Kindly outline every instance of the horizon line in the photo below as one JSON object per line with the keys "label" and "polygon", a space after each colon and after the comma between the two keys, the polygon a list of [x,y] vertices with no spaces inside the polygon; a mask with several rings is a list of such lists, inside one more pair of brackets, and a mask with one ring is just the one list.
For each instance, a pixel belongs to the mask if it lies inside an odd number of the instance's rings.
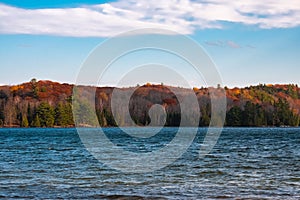
{"label": "horizon line", "polygon": [[[48,81],[53,83],[74,85],[78,86],[97,87],[104,87],[123,88],[138,87],[147,85],[149,83],[154,86],[161,85],[173,87],[177,87],[184,88],[186,87],[179,85],[169,84],[161,82],[162,83],[150,82],[146,82],[142,84],[138,83],[134,85],[125,85],[121,87],[114,85],[108,85],[110,84],[104,85],[95,85],[89,84],[91,85],[85,84],[77,84],[72,82],[58,81],[59,80],[42,79],[32,78],[31,80],[22,82],[18,83],[4,84],[6,83],[0,83],[0,86],[10,86],[8,87],[14,86],[21,85],[29,82],[34,79],[36,79],[37,82],[44,81],[44,82]],[[227,87],[229,89],[240,88],[244,88],[254,86],[265,85],[269,86],[284,85],[294,85],[298,86],[298,84],[296,83],[288,82],[290,83],[284,82],[286,83],[281,82],[273,83],[275,82],[271,83],[253,83],[242,85],[234,85],[236,86],[231,85],[229,86],[225,84],[221,84],[220,82],[220,86],[223,88]],[[212,86],[204,85],[199,85],[197,86],[193,85],[192,88],[201,88],[218,87],[219,85]]]}

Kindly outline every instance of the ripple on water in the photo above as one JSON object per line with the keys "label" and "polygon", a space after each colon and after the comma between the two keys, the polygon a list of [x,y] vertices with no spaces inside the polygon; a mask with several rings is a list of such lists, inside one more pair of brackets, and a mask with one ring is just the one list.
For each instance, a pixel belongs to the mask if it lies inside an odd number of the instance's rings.
{"label": "ripple on water", "polygon": [[[68,199],[91,199],[95,198],[108,199],[252,199],[300,199],[300,129],[296,128],[279,129],[275,128],[225,128],[213,151],[203,159],[198,159],[198,153],[206,129],[199,129],[199,133],[186,153],[173,164],[155,172],[140,174],[125,174],[115,171],[95,160],[83,146],[75,129],[0,129],[0,198],[30,198],[55,199],[59,198]],[[109,128],[105,130],[115,143],[129,150],[144,152],[155,150],[162,147],[171,140],[177,129],[168,128],[162,131],[159,136],[151,138],[151,141],[134,139],[133,146],[127,145],[128,137],[121,134],[119,129]],[[118,160],[118,155],[114,158]]]}

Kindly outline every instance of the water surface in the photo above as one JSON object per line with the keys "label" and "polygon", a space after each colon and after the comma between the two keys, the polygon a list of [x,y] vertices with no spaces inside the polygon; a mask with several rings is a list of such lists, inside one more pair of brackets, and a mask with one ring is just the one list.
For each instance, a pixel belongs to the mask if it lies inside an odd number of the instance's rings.
{"label": "water surface", "polygon": [[[204,199],[296,199],[300,199],[300,128],[225,128],[212,152],[203,159],[197,158],[206,128],[200,128],[196,138],[186,153],[174,163],[165,168],[151,173],[135,174],[126,174],[109,168],[94,158],[84,147],[75,129],[55,129],[0,129],[0,198],[50,198],[83,199],[92,198],[113,199],[117,198],[144,199]],[[108,137],[117,145],[127,150],[143,153],[157,150],[172,140],[176,132],[177,128],[165,128],[157,135],[148,139],[134,139],[123,133],[117,128],[106,128],[105,131]]]}

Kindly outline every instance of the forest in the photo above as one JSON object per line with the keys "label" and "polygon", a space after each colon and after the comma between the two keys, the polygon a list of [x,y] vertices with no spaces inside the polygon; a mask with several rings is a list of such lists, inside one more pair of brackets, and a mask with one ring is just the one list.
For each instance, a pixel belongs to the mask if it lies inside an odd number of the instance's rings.
{"label": "forest", "polygon": [[[74,116],[80,120],[75,124],[78,126],[89,127],[102,126],[100,127],[119,126],[131,126],[131,119],[126,118],[125,111],[121,108],[116,108],[118,112],[114,114],[111,108],[111,101],[113,90],[128,90],[133,88],[94,87],[88,86],[82,86],[77,89],[77,93],[85,97],[80,100],[73,101],[74,85],[49,81],[39,81],[32,79],[31,81],[23,84],[10,86],[0,86],[0,127],[75,127]],[[272,127],[299,126],[300,102],[300,90],[297,85],[293,84],[279,85],[274,85],[258,84],[260,85],[241,88],[223,88],[226,93],[227,106],[225,126],[236,127],[263,127],[268,126]],[[148,112],[152,105],[156,104],[163,105],[167,116],[154,116],[158,121],[161,120],[165,126],[179,126],[182,117],[188,118],[189,116],[181,116],[181,109],[177,97],[170,89],[176,87],[162,84],[155,85],[148,83],[144,85],[132,87],[135,89],[129,103],[129,110],[130,116],[135,123],[140,126],[145,126],[152,122]],[[198,88],[194,87],[193,91],[197,97],[200,113],[199,126],[209,126],[211,115],[211,105],[209,89],[204,87]],[[94,105],[91,104],[87,96],[91,91],[95,91],[94,101]],[[182,91],[183,96],[187,89],[178,87],[176,89]],[[95,109],[96,118],[90,116]],[[220,86],[216,86],[215,90],[218,90]],[[195,120],[191,116],[190,120]]]}

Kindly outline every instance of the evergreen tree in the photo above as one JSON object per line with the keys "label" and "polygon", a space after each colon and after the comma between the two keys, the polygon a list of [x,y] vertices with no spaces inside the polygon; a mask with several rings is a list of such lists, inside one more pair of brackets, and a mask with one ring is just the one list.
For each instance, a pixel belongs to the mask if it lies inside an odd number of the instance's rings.
{"label": "evergreen tree", "polygon": [[5,119],[4,110],[4,106],[1,106],[0,109],[0,126],[3,126]]}
{"label": "evergreen tree", "polygon": [[87,125],[94,126],[98,125],[98,123],[97,119],[94,115],[94,109],[92,105],[86,100],[81,97],[75,101],[73,105],[73,109],[77,125]]}
{"label": "evergreen tree", "polygon": [[64,106],[65,120],[67,125],[74,125],[73,115],[72,104],[69,102],[67,102]]}
{"label": "evergreen tree", "polygon": [[33,120],[31,124],[31,127],[41,127],[40,118],[39,120],[39,115],[37,114]]}
{"label": "evergreen tree", "polygon": [[97,110],[97,114],[96,112],[98,120],[100,126],[102,127],[106,127],[107,126],[107,122],[105,116],[104,117],[104,112],[100,110]]}
{"label": "evergreen tree", "polygon": [[285,99],[279,98],[277,102],[275,103],[274,108],[275,106],[274,119],[274,125],[279,126],[298,126],[299,124],[299,116],[293,113],[293,112],[290,108],[288,101]]}
{"label": "evergreen tree", "polygon": [[30,103],[28,103],[27,108],[27,119],[29,123],[30,124],[31,124],[34,118],[34,112],[35,114],[34,109],[31,108]]}
{"label": "evergreen tree", "polygon": [[211,118],[210,120],[211,105],[208,102],[205,106],[201,106],[200,109],[200,115],[201,113],[200,119],[199,126],[209,126]]}
{"label": "evergreen tree", "polygon": [[38,98],[39,96],[39,89],[37,84],[37,80],[34,78],[30,81],[32,89],[32,94],[34,98]]}
{"label": "evergreen tree", "polygon": [[63,104],[61,103],[59,103],[55,109],[55,124],[59,126],[66,126],[68,124],[67,119],[66,113],[65,112],[65,108]]}
{"label": "evergreen tree", "polygon": [[108,126],[115,126],[117,125],[114,119],[114,117],[111,112],[112,111],[110,111],[106,109],[103,110],[103,111],[105,119],[106,119],[107,125]]}
{"label": "evergreen tree", "polygon": [[29,125],[29,123],[26,115],[24,114],[23,113],[22,118],[21,127],[23,127],[27,128]]}
{"label": "evergreen tree", "polygon": [[242,124],[242,112],[241,108],[237,106],[233,106],[228,112],[226,118],[226,125],[229,126],[241,126]]}
{"label": "evergreen tree", "polygon": [[242,125],[245,126],[255,126],[255,121],[254,123],[255,115],[255,105],[252,103],[248,101],[247,101],[244,107],[244,110],[242,114]]}
{"label": "evergreen tree", "polygon": [[264,110],[261,105],[257,104],[256,103],[255,109],[254,124],[256,126],[266,126],[267,124]]}
{"label": "evergreen tree", "polygon": [[59,126],[64,126],[73,125],[73,120],[72,109],[70,103],[66,103],[64,104],[61,102],[60,102],[55,109],[55,124]]}
{"label": "evergreen tree", "polygon": [[37,113],[40,119],[40,125],[43,127],[52,127],[54,125],[55,115],[54,109],[46,102],[42,102],[38,107],[37,109]]}

